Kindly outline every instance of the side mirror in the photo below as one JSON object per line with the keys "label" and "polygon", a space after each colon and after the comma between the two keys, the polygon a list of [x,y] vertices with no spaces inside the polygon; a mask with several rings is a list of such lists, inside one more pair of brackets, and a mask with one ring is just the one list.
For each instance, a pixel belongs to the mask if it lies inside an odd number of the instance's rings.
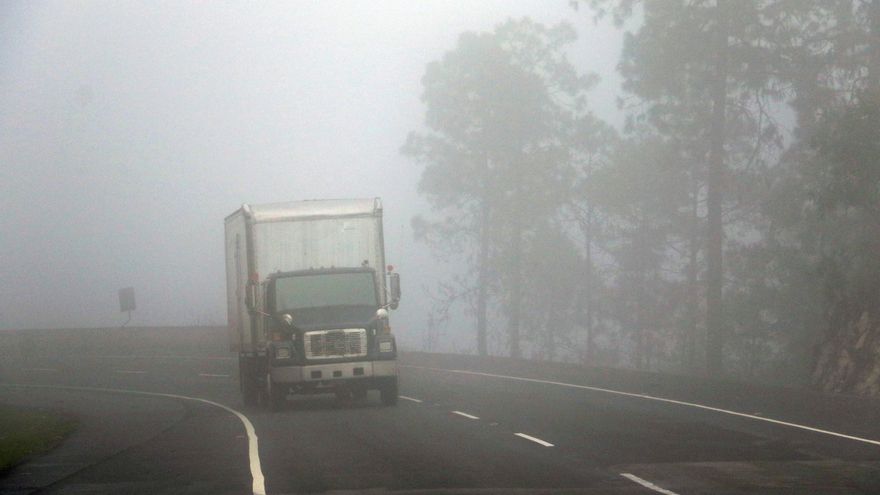
{"label": "side mirror", "polygon": [[255,311],[256,301],[256,285],[253,283],[249,283],[246,285],[245,304],[249,312],[253,313]]}
{"label": "side mirror", "polygon": [[390,305],[391,309],[397,309],[401,297],[400,276],[398,273],[390,273],[390,283],[391,301]]}

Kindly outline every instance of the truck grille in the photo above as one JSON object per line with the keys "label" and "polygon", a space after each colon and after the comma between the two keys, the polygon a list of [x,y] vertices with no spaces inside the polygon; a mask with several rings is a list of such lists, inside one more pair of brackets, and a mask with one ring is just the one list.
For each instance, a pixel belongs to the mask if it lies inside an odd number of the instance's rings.
{"label": "truck grille", "polygon": [[328,330],[305,332],[304,339],[305,359],[323,359],[338,358],[359,357],[367,355],[367,338],[365,329],[341,329],[337,330]]}

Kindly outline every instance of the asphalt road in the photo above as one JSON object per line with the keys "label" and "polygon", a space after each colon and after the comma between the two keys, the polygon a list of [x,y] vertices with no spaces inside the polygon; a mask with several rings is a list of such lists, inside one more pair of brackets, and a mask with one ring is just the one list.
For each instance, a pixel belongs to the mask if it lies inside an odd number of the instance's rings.
{"label": "asphalt road", "polygon": [[[862,441],[875,439],[870,412],[846,432],[847,424],[793,410],[787,418],[784,406],[754,394],[724,403],[718,397],[706,396],[706,405],[753,414],[751,418],[682,404],[569,385],[596,385],[589,378],[547,371],[472,365],[470,369],[489,374],[461,373],[466,363],[445,357],[403,356],[401,402],[395,407],[383,407],[373,392],[366,402],[341,403],[331,396],[293,397],[282,411],[274,413],[244,408],[237,393],[236,363],[229,355],[189,356],[166,353],[140,357],[120,356],[90,357],[64,352],[0,370],[0,402],[61,410],[79,416],[82,427],[52,453],[18,467],[0,481],[1,493],[250,493],[263,487],[270,494],[319,492],[406,491],[438,493],[606,493],[622,494],[813,493],[880,493],[880,446]],[[615,390],[698,402],[700,391],[662,387],[658,390],[638,390],[639,384],[620,382]],[[257,468],[264,478],[257,486],[246,421],[252,425],[259,442]],[[823,433],[757,419],[765,417],[791,421],[810,420],[805,426],[836,429]],[[243,413],[244,420],[223,407]],[[851,434],[855,440],[830,433]],[[132,390],[160,395],[132,394]]]}

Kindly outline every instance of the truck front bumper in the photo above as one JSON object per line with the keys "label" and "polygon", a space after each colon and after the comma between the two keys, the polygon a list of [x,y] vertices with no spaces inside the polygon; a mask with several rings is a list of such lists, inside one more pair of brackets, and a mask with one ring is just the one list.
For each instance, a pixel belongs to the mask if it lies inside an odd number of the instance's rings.
{"label": "truck front bumper", "polygon": [[272,367],[270,371],[271,378],[274,383],[286,383],[290,384],[312,382],[323,383],[345,380],[354,380],[365,378],[394,377],[398,375],[398,367],[396,359],[387,361],[368,361],[296,366]]}

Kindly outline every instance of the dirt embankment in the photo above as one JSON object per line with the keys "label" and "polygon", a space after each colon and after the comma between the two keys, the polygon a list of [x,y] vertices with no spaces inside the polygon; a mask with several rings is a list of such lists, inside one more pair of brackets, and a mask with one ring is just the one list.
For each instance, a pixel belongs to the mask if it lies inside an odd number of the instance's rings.
{"label": "dirt embankment", "polygon": [[820,390],[832,392],[845,392],[867,397],[880,397],[880,321],[868,311],[863,311],[858,319],[842,326],[840,330],[828,335],[824,343],[818,348],[817,361],[813,377],[814,382]]}

